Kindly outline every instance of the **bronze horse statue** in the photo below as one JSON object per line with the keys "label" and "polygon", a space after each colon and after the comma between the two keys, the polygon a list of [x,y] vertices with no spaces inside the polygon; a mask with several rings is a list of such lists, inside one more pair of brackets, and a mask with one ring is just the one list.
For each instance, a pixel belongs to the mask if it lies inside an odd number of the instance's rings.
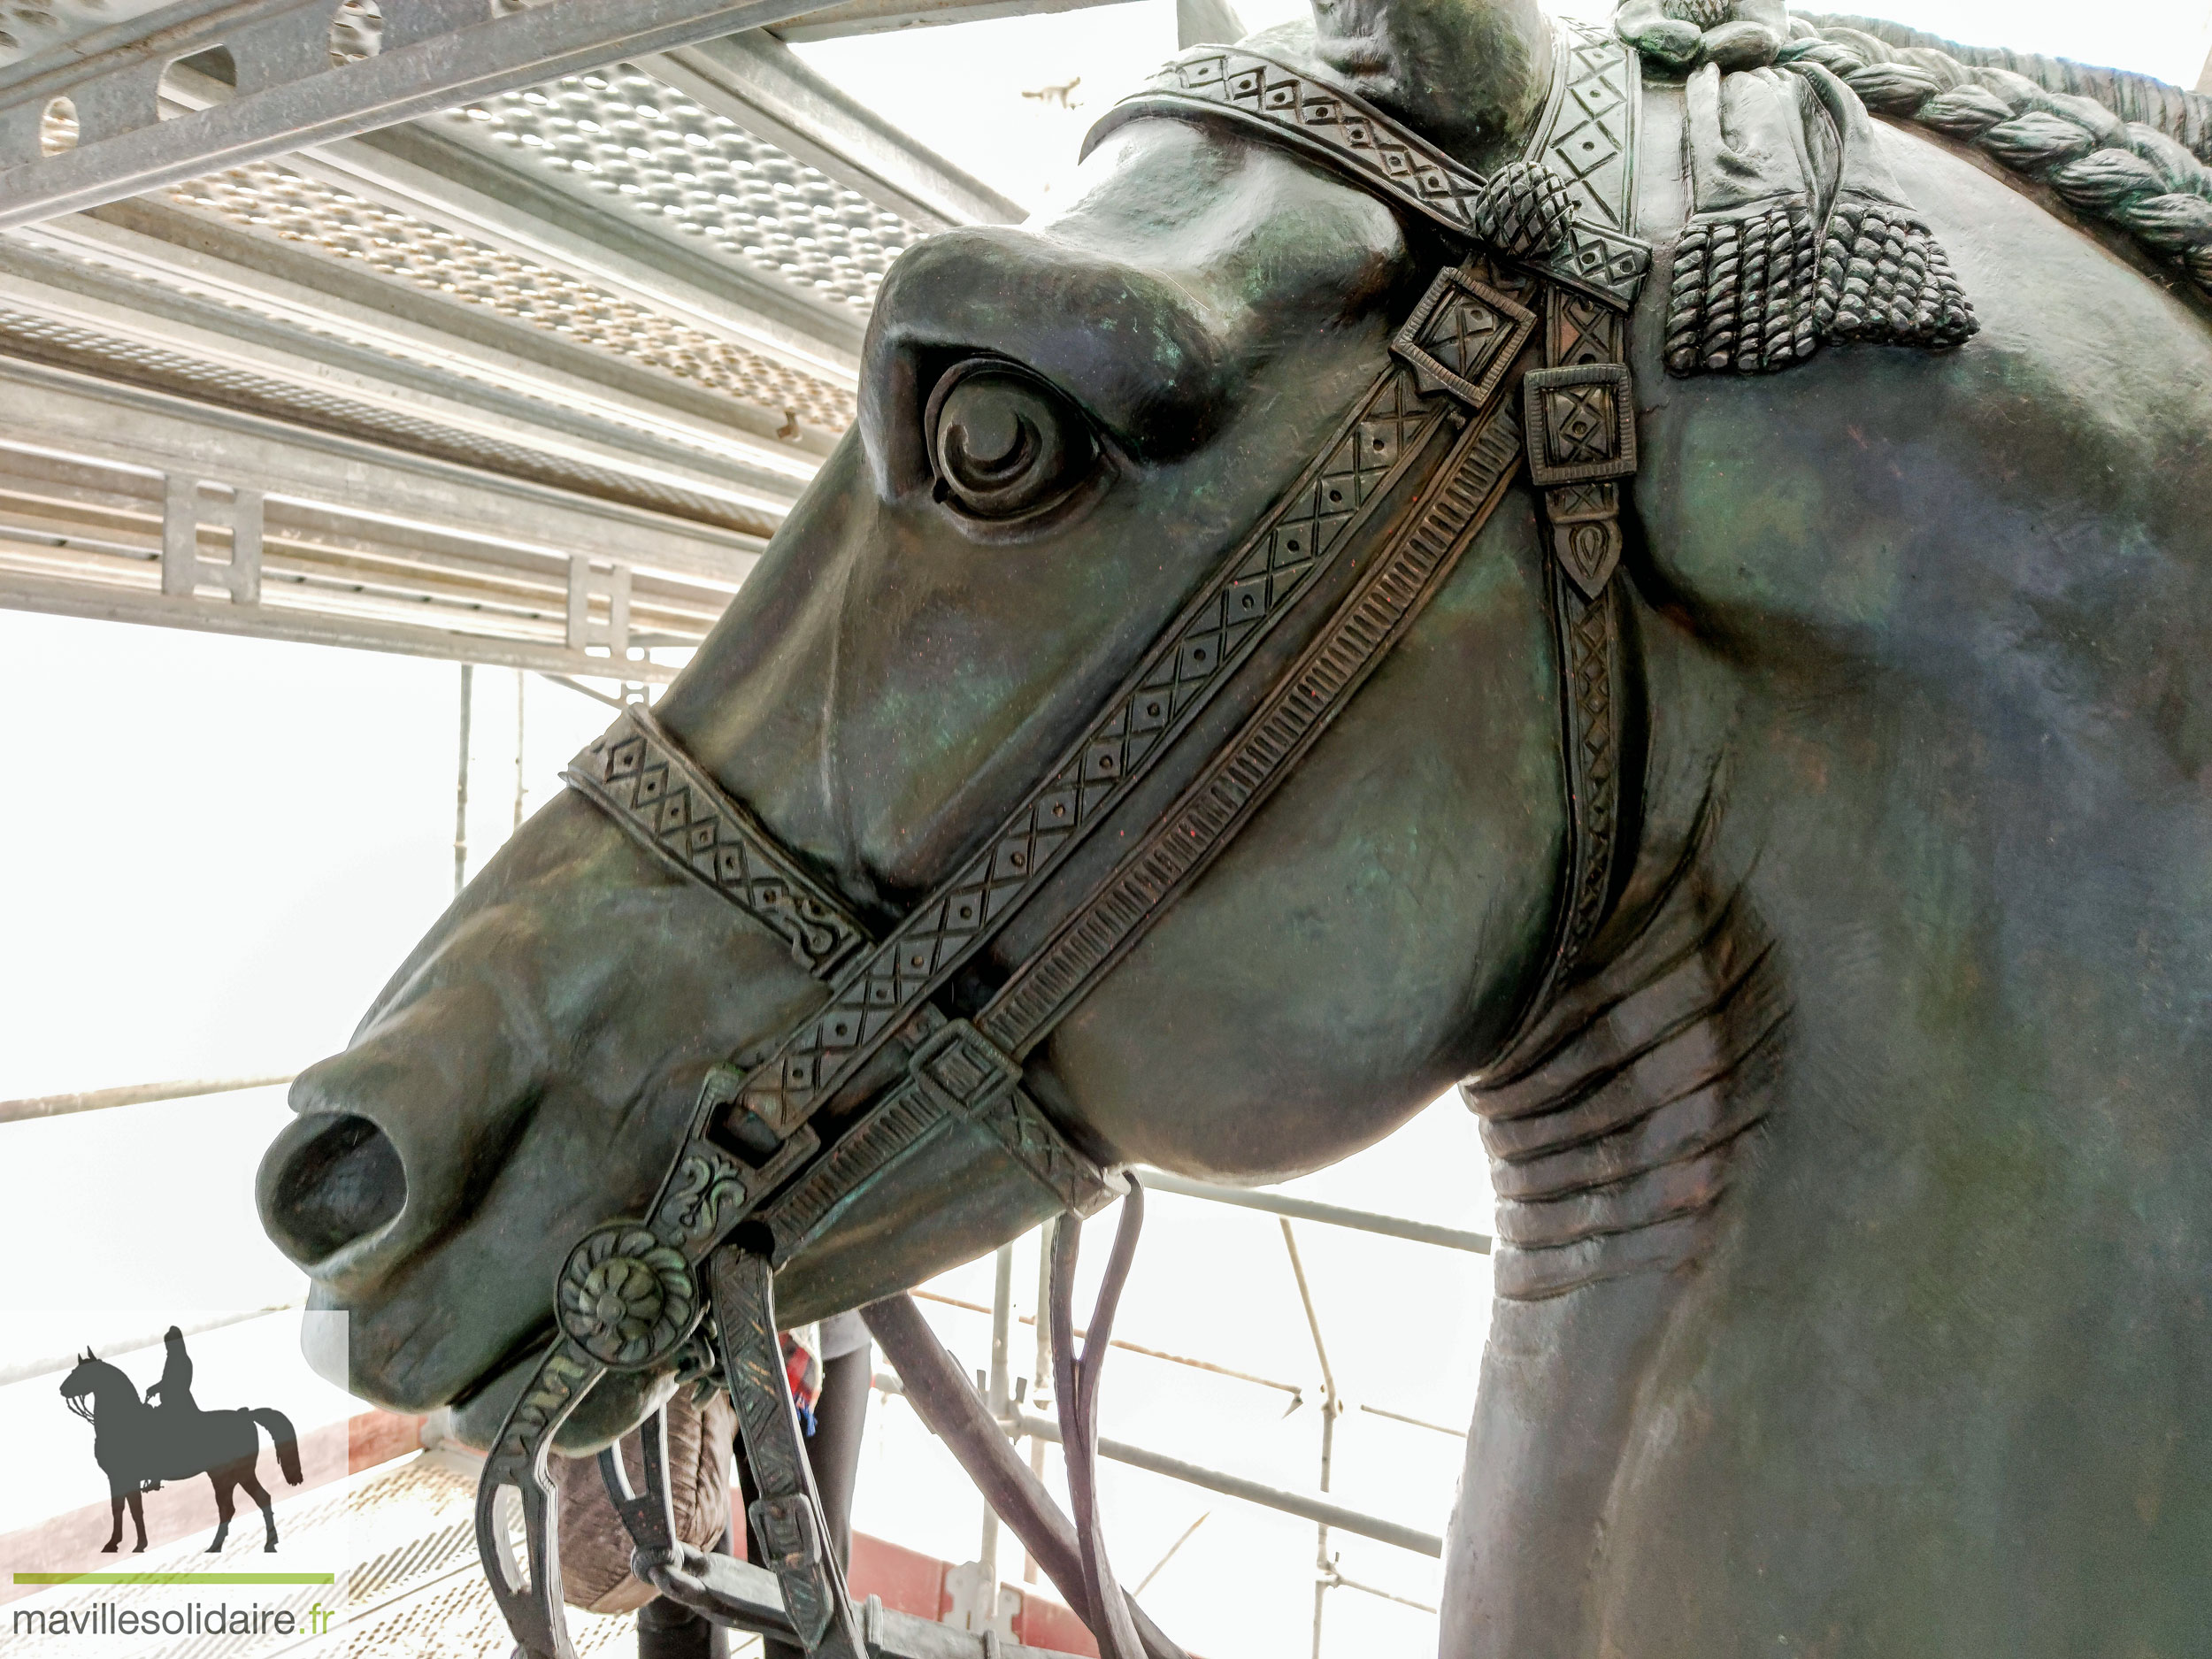
{"label": "bronze horse statue", "polygon": [[[262,1175],[265,1224],[351,1323],[349,1387],[401,1410],[455,1404],[463,1432],[491,1445],[557,1354],[632,1304],[576,1240],[697,1191],[670,1171],[711,1104],[734,1215],[803,1185],[799,1124],[825,1148],[942,1032],[973,1029],[1296,669],[1302,623],[1247,647],[1257,687],[1181,710],[1189,606],[1294,580],[1282,503],[1355,476],[1328,446],[1377,444],[1374,508],[1341,534],[1338,595],[1449,492],[1398,465],[1509,434],[1447,559],[1247,817],[1088,975],[997,1087],[1070,1169],[1139,1164],[1247,1184],[1310,1171],[1377,1141],[1455,1081],[1482,1119],[1499,1201],[1498,1293],[1447,1563],[1445,1656],[2200,1654],[2212,1538],[2212,206],[2206,103],[2147,81],[1786,14],[1765,0],[1636,0],[1603,40],[1555,26],[1533,0],[1316,0],[1316,23],[1194,56],[1102,126],[1065,208],[1025,227],[948,232],[900,260],[871,321],[858,419],[689,669],[511,839],[390,980],[347,1050],[305,1072]],[[1075,1201],[981,1141],[942,1134],[773,1241],[777,1306],[795,1322],[893,1294]],[[1128,683],[1177,739],[1104,818],[1041,883],[957,886],[1025,802],[1078,810],[1141,748],[1078,749]],[[826,1020],[874,1033],[855,955],[968,893],[990,913],[927,987],[931,1019],[866,1036],[877,1057],[818,1107]],[[639,1422],[678,1368],[642,1325],[562,1423],[561,1445],[585,1450]],[[718,875],[646,827],[638,755],[739,837]],[[1616,144],[1617,225],[1578,168],[1587,127]],[[1361,403],[1417,359],[1421,427]],[[1560,344],[1568,321],[1604,337],[1580,367]],[[1526,425],[1564,448],[1515,471]]]}

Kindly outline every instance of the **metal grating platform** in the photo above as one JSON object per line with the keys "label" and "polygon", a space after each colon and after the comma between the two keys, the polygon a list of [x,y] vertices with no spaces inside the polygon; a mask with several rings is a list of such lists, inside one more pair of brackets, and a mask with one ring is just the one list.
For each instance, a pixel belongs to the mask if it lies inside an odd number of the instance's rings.
{"label": "metal grating platform", "polygon": [[[394,53],[416,53],[472,8],[442,0],[0,0],[0,127],[18,193],[106,148],[154,145],[163,157],[145,193],[46,196],[0,229],[0,384],[36,388],[1,435],[0,606],[621,678],[664,678],[638,651],[695,644],[854,417],[856,369],[869,311],[892,263],[932,228],[1019,218],[1020,210],[862,107],[758,29],[719,40],[700,31],[714,4],[641,0],[642,10],[481,0],[491,18],[452,46],[471,62],[547,34],[497,20],[526,11],[608,48],[602,66],[530,45],[490,80],[456,68],[445,108],[405,88],[411,120],[314,127],[318,142],[276,155],[208,142],[206,170],[180,179],[173,165],[208,118],[284,93],[319,108]],[[210,562],[174,511],[158,525],[134,501],[55,500],[38,474],[50,464],[101,473],[92,495],[173,500],[180,490],[268,499],[267,579]],[[409,543],[469,536],[487,522],[540,556],[588,557],[591,570],[512,574],[463,549],[464,580]],[[388,513],[349,470],[272,469],[271,442],[421,477],[430,512]],[[396,522],[344,542],[278,523],[301,508]],[[638,525],[660,556],[633,556],[582,522]],[[591,595],[611,586],[635,604],[628,626]],[[655,593],[658,571],[706,580]],[[167,424],[157,443],[139,441],[148,411]]]}
{"label": "metal grating platform", "polygon": [[841,431],[853,417],[850,390],[796,371],[545,264],[534,262],[265,162],[176,186],[173,200],[337,258],[357,261],[380,275],[471,303],[499,315],[672,373],[766,410],[785,411],[828,431]]}
{"label": "metal grating platform", "polygon": [[712,115],[680,92],[628,65],[503,96],[438,119],[435,126],[472,144],[511,150],[512,161],[608,196],[624,213],[657,221],[723,255],[773,274],[799,288],[865,311],[894,258],[919,238],[917,229],[722,117]]}

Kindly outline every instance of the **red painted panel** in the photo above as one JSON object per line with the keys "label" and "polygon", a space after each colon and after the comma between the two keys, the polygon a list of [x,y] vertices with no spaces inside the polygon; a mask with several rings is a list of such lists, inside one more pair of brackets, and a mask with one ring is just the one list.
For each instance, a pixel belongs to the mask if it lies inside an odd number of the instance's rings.
{"label": "red painted panel", "polygon": [[355,1472],[419,1451],[424,1417],[373,1411],[355,1415],[348,1420],[349,1471]]}
{"label": "red painted panel", "polygon": [[1099,1650],[1090,1632],[1071,1609],[1025,1586],[1022,1608],[1014,1623],[1015,1639],[1023,1645],[1096,1659]]}
{"label": "red painted panel", "polygon": [[[849,1592],[857,1599],[878,1595],[885,1607],[937,1623],[949,1612],[949,1599],[944,1586],[947,1564],[925,1554],[864,1533],[855,1532],[847,1578]],[[733,1536],[742,1536],[741,1497],[733,1492]]]}
{"label": "red painted panel", "polygon": [[946,1564],[924,1554],[856,1532],[848,1578],[850,1592],[856,1599],[876,1594],[886,1608],[935,1621],[942,1620],[950,1607],[944,1587]]}

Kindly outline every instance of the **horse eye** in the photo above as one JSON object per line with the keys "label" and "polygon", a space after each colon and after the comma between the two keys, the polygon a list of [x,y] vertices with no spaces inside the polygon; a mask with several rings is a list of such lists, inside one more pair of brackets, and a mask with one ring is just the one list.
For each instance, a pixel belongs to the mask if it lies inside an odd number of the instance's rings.
{"label": "horse eye", "polygon": [[928,446],[941,501],[974,519],[1001,522],[1028,517],[1057,504],[1092,473],[1099,456],[1089,423],[1060,393],[1025,371],[1001,359],[978,358],[957,365],[945,375],[931,396],[926,418]]}

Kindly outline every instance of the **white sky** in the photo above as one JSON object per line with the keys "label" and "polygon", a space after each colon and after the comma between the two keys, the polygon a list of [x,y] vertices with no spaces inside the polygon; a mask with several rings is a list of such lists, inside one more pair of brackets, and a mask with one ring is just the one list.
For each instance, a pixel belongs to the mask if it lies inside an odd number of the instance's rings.
{"label": "white sky", "polygon": [[[457,669],[407,659],[0,612],[0,688],[20,731],[0,809],[0,1098],[178,1077],[288,1070],[342,1044],[364,1005],[449,897]],[[0,1294],[18,1336],[0,1336],[0,1366],[75,1319],[71,1340],[96,1342],[146,1325],[145,1310],[250,1307],[297,1294],[297,1276],[260,1236],[250,1198],[254,1164],[285,1113],[280,1090],[7,1127],[0,1257],[20,1264]],[[1010,196],[1041,204],[1100,107],[1174,50],[1171,0],[804,48],[816,65]],[[1117,1564],[1133,1583],[1200,1512],[1212,1515],[1146,1597],[1164,1625],[1210,1659],[1271,1659],[1307,1650],[1313,1533],[1306,1525],[1108,1465],[1104,1492]],[[1480,1260],[1309,1226],[1301,1234],[1339,1374],[1351,1396],[1449,1424],[1466,1421],[1487,1312],[1487,1269]],[[1317,1374],[1279,1234],[1269,1218],[1160,1197],[1122,1321],[1131,1339],[1297,1381]],[[1282,1421],[1279,1395],[1120,1355],[1106,1386],[1108,1433],[1266,1480],[1311,1485],[1317,1421],[1312,1407]],[[1894,14],[1955,38],[2060,52],[2193,81],[2205,55],[2212,0],[2085,6],[2078,0],[1916,0]],[[1317,1196],[1484,1229],[1489,1205],[1479,1147],[1464,1113],[1445,1102],[1386,1145],[1298,1186]],[[902,1405],[881,1408],[861,1488],[861,1526],[955,1561],[974,1555],[979,1505]],[[1355,1414],[1340,1432],[1336,1487],[1347,1502],[1440,1532],[1457,1474],[1458,1442]],[[515,677],[478,671],[471,840],[479,863],[506,833],[513,802]],[[526,772],[534,807],[607,711],[571,692],[529,683]],[[1429,1621],[1406,1609],[1342,1591],[1331,1600],[1329,1655],[1417,1654],[1433,1644]],[[1432,1600],[1433,1564],[1379,1546],[1340,1540],[1347,1575]],[[45,1380],[0,1392],[6,1439],[58,1409]],[[941,1310],[945,1337],[971,1365],[987,1357],[984,1320]],[[1073,111],[1018,96],[1081,74]],[[987,1302],[988,1263],[949,1276],[950,1293]],[[275,1348],[263,1334],[204,1339],[210,1355]],[[1243,0],[1254,27],[1289,15],[1292,0]],[[1016,1280],[1025,1309],[1034,1299],[1034,1259],[1025,1254]],[[60,1417],[52,1445],[66,1456],[75,1420]],[[303,1372],[280,1380],[318,1400]]]}

